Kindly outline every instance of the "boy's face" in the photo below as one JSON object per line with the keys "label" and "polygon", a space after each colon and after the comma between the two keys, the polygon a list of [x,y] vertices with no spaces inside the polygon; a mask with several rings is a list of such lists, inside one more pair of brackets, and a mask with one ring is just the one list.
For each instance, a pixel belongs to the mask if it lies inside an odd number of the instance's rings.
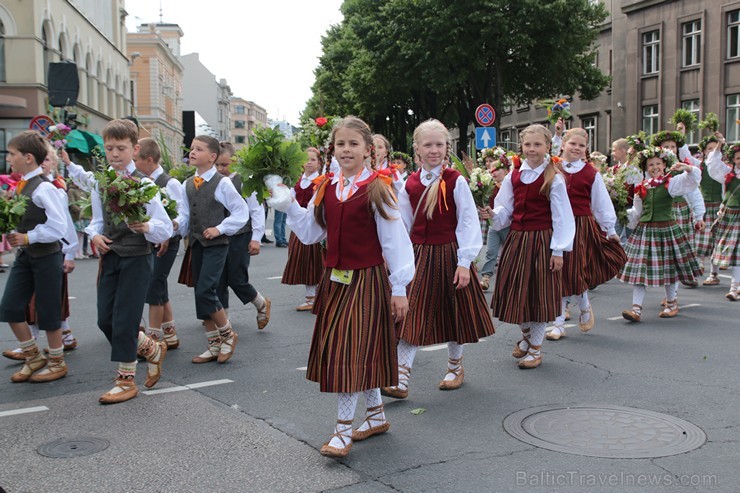
{"label": "boy's face", "polygon": [[232,156],[227,153],[221,153],[216,161],[216,168],[218,173],[224,176],[230,176],[230,170],[229,168],[231,164],[232,160]]}
{"label": "boy's face", "polygon": [[54,171],[58,172],[58,163],[55,151],[50,150],[47,154],[45,159],[41,165],[44,175],[49,175]]}
{"label": "boy's face", "polygon": [[191,145],[190,158],[190,164],[191,164],[199,168],[210,168],[214,163],[216,161],[217,155],[209,150],[206,143],[198,140],[193,140]]}
{"label": "boy's face", "polygon": [[38,166],[31,154],[23,154],[15,148],[9,145],[6,160],[10,165],[13,172],[24,175],[32,171]]}
{"label": "boy's face", "polygon": [[138,152],[139,146],[134,144],[129,140],[108,139],[104,142],[106,157],[110,166],[117,170],[123,170],[133,159],[134,155]]}
{"label": "boy's face", "polygon": [[404,173],[406,170],[406,164],[403,160],[399,159],[395,159],[397,160],[393,160],[391,164],[395,166],[399,172],[400,173]]}

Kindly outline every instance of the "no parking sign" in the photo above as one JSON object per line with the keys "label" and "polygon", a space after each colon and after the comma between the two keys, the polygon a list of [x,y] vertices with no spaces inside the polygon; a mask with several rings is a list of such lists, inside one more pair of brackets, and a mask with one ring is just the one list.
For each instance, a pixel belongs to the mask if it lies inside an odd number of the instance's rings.
{"label": "no parking sign", "polygon": [[496,116],[494,108],[489,104],[485,103],[478,106],[475,113],[476,120],[481,126],[486,127],[491,126],[495,121]]}

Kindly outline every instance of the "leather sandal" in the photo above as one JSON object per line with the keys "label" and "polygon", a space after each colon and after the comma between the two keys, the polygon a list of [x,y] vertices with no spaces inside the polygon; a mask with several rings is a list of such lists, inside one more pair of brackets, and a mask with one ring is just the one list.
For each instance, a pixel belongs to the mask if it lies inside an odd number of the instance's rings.
{"label": "leather sandal", "polygon": [[[350,434],[348,435],[338,431],[332,434],[329,441],[323,444],[320,450],[320,454],[327,457],[338,458],[343,458],[348,455],[352,447],[353,443],[352,439],[353,431],[351,427],[353,421],[351,420],[346,421],[338,420],[337,423],[347,426],[351,426],[344,432]],[[329,444],[334,437],[338,437],[344,446],[343,448],[337,448],[330,445]]]}
{"label": "leather sandal", "polygon": [[263,330],[270,320],[271,304],[271,300],[265,296],[265,305],[262,310],[258,310],[256,319],[257,325],[259,330]]}
{"label": "leather sandal", "polygon": [[679,308],[676,299],[671,301],[667,301],[665,307],[659,314],[659,318],[672,318],[676,316],[679,312]]}
{"label": "leather sandal", "polygon": [[3,351],[2,355],[7,358],[14,361],[25,361],[25,357],[22,352],[23,351],[17,352],[13,350],[6,350],[4,351]]}
{"label": "leather sandal", "polygon": [[556,341],[566,336],[565,327],[556,325],[551,331],[546,333],[546,340]]}
{"label": "leather sandal", "polygon": [[634,322],[640,322],[641,318],[641,314],[642,306],[640,305],[633,305],[632,309],[623,311],[622,314],[623,318],[629,321]]}
{"label": "leather sandal", "polygon": [[448,359],[448,363],[457,367],[453,369],[448,368],[445,375],[452,374],[456,377],[452,380],[443,379],[438,386],[439,390],[456,390],[462,386],[464,378],[464,370],[462,364],[463,357],[456,359]]}
{"label": "leather sandal", "polygon": [[[588,310],[584,311],[582,309],[579,319],[579,327],[582,332],[587,332],[591,330],[595,324],[595,320],[593,310],[590,304]],[[589,320],[586,322],[580,322],[584,314],[589,314]]]}
{"label": "leather sandal", "polygon": [[720,281],[717,275],[718,274],[710,274],[707,278],[707,279],[703,281],[702,285],[705,286],[710,286],[719,285]]}
{"label": "leather sandal", "polygon": [[22,354],[25,356],[25,362],[22,368],[11,376],[11,382],[18,383],[26,382],[31,379],[32,374],[44,368],[47,364],[47,359],[42,356],[36,346],[29,349],[25,349]]}
{"label": "leather sandal", "polygon": [[[411,368],[404,365],[398,365],[399,377],[399,386],[389,387],[382,387],[380,391],[382,395],[398,399],[404,399],[408,397],[409,390],[408,389],[408,385],[410,378],[410,374]],[[401,382],[405,380],[406,389],[402,389],[400,386]]]}
{"label": "leather sandal", "polygon": [[220,336],[222,340],[220,349],[217,357],[218,363],[225,363],[233,356],[235,348],[238,342],[238,336],[236,332],[232,329],[230,329],[230,333],[228,337],[223,335]]}
{"label": "leather sandal", "polygon": [[523,358],[519,361],[518,365],[520,369],[533,369],[539,367],[542,361],[542,357],[541,352],[539,354],[535,354],[541,349],[541,344],[540,346],[530,345],[528,351],[527,356],[532,356],[532,359]]}
{"label": "leather sandal", "polygon": [[530,347],[529,330],[521,340],[517,342],[513,351],[512,352],[512,357],[519,359],[527,355],[527,351],[520,348],[521,342],[526,342],[528,348]]}
{"label": "leather sandal", "polygon": [[[378,406],[367,408],[365,421],[368,425],[368,428],[362,431],[356,429],[352,431],[352,441],[361,441],[376,435],[382,434],[388,431],[390,427],[390,423],[384,418],[375,418],[384,412],[384,408],[383,404],[378,405]],[[383,421],[381,425],[375,426],[371,425],[371,421],[379,422]]]}
{"label": "leather sandal", "polygon": [[[113,404],[123,402],[132,399],[138,395],[138,390],[133,378],[117,378],[114,388],[100,397],[98,401],[102,404]],[[117,388],[121,389],[121,392],[112,393]]]}
{"label": "leather sandal", "polygon": [[302,312],[303,311],[309,311],[313,310],[315,296],[306,296],[305,302],[297,307],[296,306],[296,311]]}

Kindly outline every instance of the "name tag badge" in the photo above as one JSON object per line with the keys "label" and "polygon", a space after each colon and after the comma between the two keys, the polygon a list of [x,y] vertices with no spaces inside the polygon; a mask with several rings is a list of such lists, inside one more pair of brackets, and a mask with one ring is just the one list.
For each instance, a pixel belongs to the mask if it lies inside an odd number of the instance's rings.
{"label": "name tag badge", "polygon": [[351,283],[353,275],[354,270],[340,270],[333,267],[330,279],[331,281],[336,282],[347,285]]}

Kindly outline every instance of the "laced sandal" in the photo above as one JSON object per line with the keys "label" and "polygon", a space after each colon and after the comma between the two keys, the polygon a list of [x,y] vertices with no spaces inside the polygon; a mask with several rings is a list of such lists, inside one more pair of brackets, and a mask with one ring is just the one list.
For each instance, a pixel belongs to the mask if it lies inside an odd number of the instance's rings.
{"label": "laced sandal", "polygon": [[488,291],[489,287],[490,289],[490,284],[491,276],[487,275],[483,275],[480,282],[480,285],[483,291]]}
{"label": "laced sandal", "polygon": [[679,312],[679,308],[676,299],[671,301],[667,301],[665,307],[659,314],[659,318],[672,318],[676,316]]}
{"label": "laced sandal", "polygon": [[687,287],[693,288],[698,287],[698,281],[695,279],[693,279],[689,281],[681,281],[681,285],[682,284]]}
{"label": "laced sandal", "polygon": [[115,387],[103,395],[99,399],[100,404],[113,404],[123,402],[135,398],[138,394],[138,390],[133,377],[129,378],[122,378],[120,377],[115,380]]}
{"label": "laced sandal", "polygon": [[[376,435],[382,434],[388,431],[390,427],[390,423],[384,418],[375,418],[384,413],[384,407],[382,403],[381,405],[369,408],[366,411],[366,417],[364,422],[368,425],[367,429],[361,431],[358,429],[352,430],[352,442],[361,441]],[[381,422],[381,424],[377,426],[372,425],[370,421]]]}
{"label": "laced sandal", "polygon": [[11,377],[11,381],[15,383],[20,383],[29,381],[32,375],[43,368],[47,365],[47,359],[42,356],[36,346],[28,349],[24,349],[22,354],[25,356],[25,362],[21,370],[15,373]]}
{"label": "laced sandal", "polygon": [[3,351],[2,355],[7,358],[14,361],[25,361],[25,356],[24,356],[22,351],[10,350],[7,350]]}
{"label": "laced sandal", "polygon": [[[145,388],[152,388],[159,380],[161,376],[162,364],[167,352],[167,347],[166,343],[153,337],[149,337],[138,351],[138,355],[142,356],[147,362],[147,378],[145,382]],[[157,356],[159,354],[158,360],[155,362],[153,361]]]}
{"label": "laced sandal", "polygon": [[702,285],[705,286],[712,286],[719,285],[720,281],[717,274],[716,273],[712,273],[703,281]]}
{"label": "laced sandal", "polygon": [[228,332],[225,334],[221,334],[221,344],[219,352],[217,357],[218,363],[225,363],[233,356],[235,348],[238,342],[238,335],[233,329],[229,328]]}
{"label": "laced sandal", "polygon": [[192,359],[192,363],[197,364],[201,364],[211,362],[217,360],[220,353],[221,343],[222,345],[222,340],[220,336],[216,336],[208,339],[208,347],[206,351],[197,356]]}
{"label": "laced sandal", "polygon": [[[566,334],[564,326],[556,325],[551,331],[546,333],[546,340],[557,341],[566,336]],[[523,357],[524,355],[520,356]]]}
{"label": "laced sandal", "polygon": [[448,359],[448,363],[457,367],[453,369],[448,368],[445,375],[451,374],[455,375],[454,380],[449,380],[443,379],[438,386],[439,390],[456,390],[462,386],[464,378],[464,370],[462,364],[463,357],[456,359]]}
{"label": "laced sandal", "polygon": [[296,307],[296,311],[300,312],[305,311],[312,311],[313,309],[315,296],[306,296],[304,303]]}
{"label": "laced sandal", "polygon": [[[352,427],[353,421],[351,420],[345,421],[339,419],[336,423],[350,427],[343,432],[337,431],[331,435],[330,440],[323,444],[320,450],[320,454],[327,457],[336,458],[343,458],[347,456],[352,448],[353,442],[352,436],[353,432]],[[336,436],[342,443],[344,447],[342,448],[337,448],[330,445],[331,440]]]}
{"label": "laced sandal", "polygon": [[[579,318],[579,327],[582,332],[587,332],[591,330],[595,324],[595,320],[593,310],[590,304],[588,310],[585,311],[581,310],[581,314]],[[582,322],[583,317],[585,314],[589,314],[589,320],[586,322]]]}
{"label": "laced sandal", "polygon": [[164,340],[167,346],[167,350],[171,350],[179,348],[180,341],[177,336],[175,325],[168,326],[163,328],[164,336]]}
{"label": "laced sandal", "polygon": [[641,318],[641,314],[642,306],[640,305],[633,305],[631,310],[624,310],[622,313],[622,317],[627,320],[631,322],[640,322]]}
{"label": "laced sandal", "polygon": [[270,320],[271,304],[271,300],[265,296],[265,303],[262,309],[258,310],[256,320],[258,329],[263,330]]}
{"label": "laced sandal", "polygon": [[[512,356],[517,359],[519,359],[527,355],[527,350],[530,346],[529,331],[528,331],[521,340],[517,342],[513,351],[512,352]],[[527,349],[521,349],[520,344],[523,342],[525,342],[527,346]]]}
{"label": "laced sandal", "polygon": [[[405,365],[398,365],[399,377],[399,385],[392,387],[382,387],[380,390],[382,395],[398,399],[407,399],[409,391],[408,388],[408,383],[410,379],[410,373],[411,369]],[[404,383],[405,389],[401,388],[402,381]]]}
{"label": "laced sandal", "polygon": [[[542,361],[541,346],[530,345],[526,356],[519,361],[518,366],[521,369],[533,369],[539,367]],[[529,358],[531,355],[531,359]]]}
{"label": "laced sandal", "polygon": [[44,369],[30,376],[29,381],[33,383],[43,383],[58,380],[68,375],[68,368],[63,357],[50,357],[47,365]]}
{"label": "laced sandal", "polygon": [[736,301],[740,300],[740,290],[730,290],[725,296],[727,300],[732,301]]}
{"label": "laced sandal", "polygon": [[63,347],[64,351],[69,351],[73,350],[77,348],[78,344],[77,340],[72,335],[72,331],[69,329],[65,329],[62,331],[63,337]]}

